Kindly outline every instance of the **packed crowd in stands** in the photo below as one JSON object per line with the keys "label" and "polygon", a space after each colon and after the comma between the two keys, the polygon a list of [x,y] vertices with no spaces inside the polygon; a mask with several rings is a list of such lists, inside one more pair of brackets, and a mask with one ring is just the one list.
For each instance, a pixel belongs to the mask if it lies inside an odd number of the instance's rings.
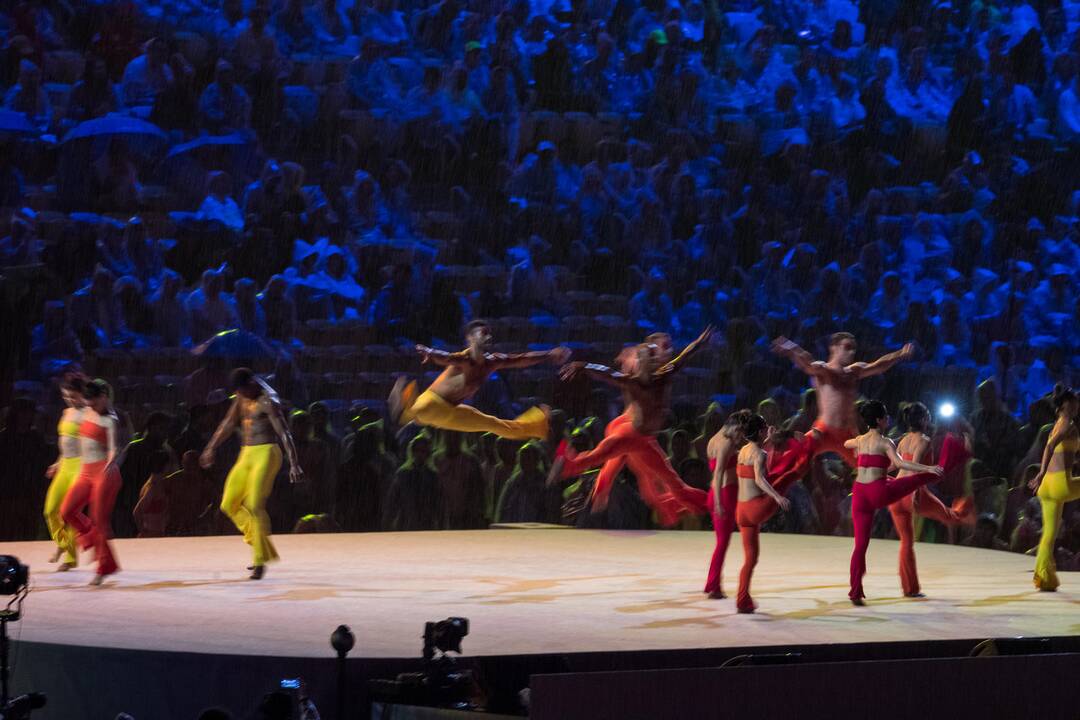
{"label": "packed crowd in stands", "polygon": [[[686,341],[711,322],[724,330],[680,377],[667,450],[689,485],[709,483],[703,444],[731,409],[756,406],[772,423],[805,431],[816,412],[803,375],[768,353],[768,340],[782,334],[822,354],[822,339],[837,329],[856,333],[864,356],[914,340],[921,356],[862,390],[897,409],[903,400],[953,401],[974,425],[976,462],[942,494],[975,493],[981,515],[974,532],[938,532],[941,538],[1025,552],[1038,543],[1038,504],[1024,487],[1054,415],[1044,397],[1056,381],[1077,385],[1080,354],[1080,191],[1066,179],[1080,171],[1080,3],[1047,1],[655,0],[318,0],[104,0],[82,3],[26,0],[1,3],[0,254],[4,311],[0,405],[9,407],[0,443],[5,464],[4,534],[45,537],[39,509],[58,401],[54,378],[72,365],[110,379],[136,439],[125,457],[115,528],[120,536],[224,532],[215,503],[223,478],[200,470],[196,459],[224,410],[226,373],[237,363],[261,369],[287,402],[307,484],[279,483],[270,507],[278,531],[478,528],[493,522],[539,521],[622,528],[649,527],[651,520],[627,473],[604,514],[587,512],[587,481],[553,492],[542,481],[559,440],[590,448],[619,402],[603,389],[559,382],[549,368],[509,373],[485,387],[476,404],[506,417],[540,399],[561,408],[558,434],[543,444],[408,431],[399,436],[381,420],[396,373],[422,374],[413,343],[453,348],[470,318],[488,317],[507,350],[567,343],[578,357],[610,361],[624,344],[663,329]],[[796,491],[774,530],[845,533],[850,471],[827,460]],[[1080,514],[1070,509],[1060,541],[1060,569],[1080,566]]]}

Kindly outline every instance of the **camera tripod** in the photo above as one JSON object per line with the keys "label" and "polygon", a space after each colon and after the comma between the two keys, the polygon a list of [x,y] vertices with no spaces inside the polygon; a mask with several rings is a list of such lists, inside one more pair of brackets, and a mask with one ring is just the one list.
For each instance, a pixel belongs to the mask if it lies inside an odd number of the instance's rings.
{"label": "camera tripod", "polygon": [[5,708],[10,700],[9,687],[9,641],[7,633],[7,626],[9,622],[17,622],[20,618],[19,611],[8,608],[0,611],[0,708]]}

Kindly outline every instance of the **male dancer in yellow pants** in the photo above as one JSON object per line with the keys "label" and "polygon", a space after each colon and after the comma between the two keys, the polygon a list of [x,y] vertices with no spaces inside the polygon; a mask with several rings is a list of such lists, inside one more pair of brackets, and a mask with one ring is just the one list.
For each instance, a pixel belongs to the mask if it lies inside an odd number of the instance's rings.
{"label": "male dancer in yellow pants", "polygon": [[230,375],[230,385],[236,394],[232,405],[202,454],[200,463],[205,469],[213,466],[216,446],[239,425],[242,433],[242,449],[226,480],[220,508],[244,535],[244,540],[254,549],[250,579],[259,580],[264,576],[266,563],[278,559],[278,555],[270,539],[271,525],[265,506],[282,461],[282,455],[278,440],[284,446],[289,462],[290,482],[299,483],[304,475],[298,464],[295,447],[276,393],[249,368],[237,368]]}
{"label": "male dancer in yellow pants", "polygon": [[399,379],[391,394],[389,401],[392,420],[401,424],[412,422],[427,426],[463,432],[489,432],[511,440],[547,439],[549,409],[533,407],[514,420],[505,420],[488,415],[461,403],[473,396],[490,375],[502,369],[529,367],[547,361],[560,365],[569,360],[570,350],[560,347],[548,351],[517,354],[488,353],[492,340],[489,324],[476,319],[467,325],[465,337],[468,347],[454,354],[421,345],[415,346],[425,364],[431,362],[446,368],[427,390],[419,394],[415,382],[406,383],[404,378]]}

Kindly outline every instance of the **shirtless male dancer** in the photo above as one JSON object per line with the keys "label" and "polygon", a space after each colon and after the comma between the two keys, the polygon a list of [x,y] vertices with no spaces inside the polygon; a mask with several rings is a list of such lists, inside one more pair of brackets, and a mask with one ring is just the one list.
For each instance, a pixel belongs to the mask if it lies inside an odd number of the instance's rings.
{"label": "shirtless male dancer", "polygon": [[415,347],[425,364],[429,362],[446,368],[426,391],[418,394],[416,381],[409,382],[403,377],[398,380],[389,398],[391,420],[402,425],[412,422],[427,426],[462,432],[489,432],[511,440],[547,439],[550,409],[532,407],[513,421],[496,418],[462,403],[472,397],[491,374],[503,369],[528,367],[547,361],[561,366],[570,358],[570,350],[560,347],[547,351],[507,354],[488,352],[492,342],[490,326],[480,319],[467,324],[465,336],[468,347],[462,351],[451,353],[420,345]]}
{"label": "shirtless male dancer", "polygon": [[282,454],[278,441],[284,446],[289,462],[290,482],[299,483],[304,474],[298,464],[295,447],[276,392],[250,369],[238,368],[230,374],[230,387],[236,394],[232,405],[200,457],[200,464],[207,469],[213,465],[216,447],[239,425],[242,433],[240,453],[226,480],[220,508],[235,524],[253,550],[253,565],[249,567],[251,580],[262,580],[267,562],[277,560],[279,556],[270,539],[271,523],[265,507],[282,461]]}
{"label": "shirtless male dancer", "polygon": [[[704,513],[708,511],[706,493],[686,485],[675,471],[655,439],[655,435],[665,427],[670,403],[671,386],[676,372],[684,366],[691,356],[711,338],[714,329],[710,326],[675,358],[670,358],[670,351],[649,342],[638,346],[638,358],[632,374],[618,371],[602,365],[578,362],[567,364],[559,374],[566,381],[583,372],[590,377],[613,385],[622,391],[629,422],[609,425],[603,440],[591,451],[556,459],[548,479],[549,483],[578,475],[591,468],[604,465],[610,461],[624,458],[637,479],[642,498],[658,512],[662,525],[673,525],[683,513]],[[612,484],[598,481],[593,492],[594,510],[605,505]]]}
{"label": "shirtless male dancer", "polygon": [[810,376],[817,393],[818,415],[806,437],[809,443],[807,461],[820,454],[828,452],[837,453],[851,468],[856,466],[855,453],[843,444],[858,434],[855,403],[859,381],[864,378],[882,374],[897,364],[912,358],[915,347],[910,343],[904,345],[901,350],[886,354],[871,363],[854,362],[857,344],[853,334],[839,331],[830,337],[828,362],[814,361],[810,353],[785,337],[779,337],[771,344],[774,352],[791,360],[795,366]]}

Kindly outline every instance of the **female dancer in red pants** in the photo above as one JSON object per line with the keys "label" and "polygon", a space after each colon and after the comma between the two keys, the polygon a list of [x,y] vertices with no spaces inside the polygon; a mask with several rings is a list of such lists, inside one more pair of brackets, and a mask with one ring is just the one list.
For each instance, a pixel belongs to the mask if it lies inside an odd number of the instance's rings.
{"label": "female dancer in red pants", "polygon": [[[846,442],[846,447],[857,452],[857,475],[852,496],[852,515],[855,539],[850,565],[850,588],[849,597],[855,606],[865,605],[862,581],[866,571],[865,555],[869,545],[871,528],[875,512],[897,501],[921,487],[940,478],[947,468],[966,459],[966,452],[962,444],[952,435],[947,437],[942,448],[940,465],[933,467],[903,460],[890,440],[883,435],[889,424],[888,411],[880,401],[867,401],[860,409],[861,418],[869,428],[867,432]],[[885,474],[891,465],[916,474],[892,479]]]}
{"label": "female dancer in red pants", "polygon": [[[808,465],[806,448],[787,449],[795,441],[785,441],[784,455],[775,466],[785,468],[785,472],[770,475],[767,470],[767,455],[763,446],[772,442],[771,431],[763,417],[755,414],[746,419],[743,430],[746,443],[739,452],[736,468],[738,480],[738,502],[736,508],[736,518],[744,550],[744,563],[740,573],[736,605],[738,613],[754,613],[756,606],[750,594],[750,581],[759,557],[759,541],[760,527],[779,509],[789,510],[790,502],[783,496],[787,489],[802,477]],[[794,462],[796,458],[804,461]]]}
{"label": "female dancer in red pants", "polygon": [[[910,598],[923,597],[918,580],[914,547],[915,540],[914,519],[915,514],[934,520],[944,525],[954,525],[974,522],[974,505],[970,498],[959,499],[950,509],[926,487],[921,487],[888,506],[900,541],[899,562],[899,573],[904,596]],[[902,416],[908,432],[900,439],[897,447],[898,453],[904,461],[924,464],[932,456],[931,443],[928,433],[932,419],[929,410],[921,403],[916,402],[903,407]],[[914,474],[907,470],[901,470],[896,477],[901,478]]]}
{"label": "female dancer in red pants", "polygon": [[743,428],[751,414],[748,409],[730,413],[723,427],[708,441],[707,452],[713,474],[711,487],[707,501],[711,512],[716,542],[704,590],[710,599],[721,599],[726,597],[722,590],[722,570],[731,536],[736,524],[736,509],[739,485],[736,470],[738,452],[745,443]]}
{"label": "female dancer in red pants", "polygon": [[[94,548],[98,565],[97,573],[90,585],[101,585],[105,578],[119,569],[109,542],[111,534],[111,516],[121,481],[118,469],[118,454],[117,434],[119,422],[111,407],[111,389],[105,381],[98,379],[85,384],[84,398],[87,404],[79,430],[81,463],[80,474],[69,490],[62,505],[61,514],[63,521],[78,533],[78,543],[82,549]],[[83,514],[83,508],[89,505],[89,517]]]}

